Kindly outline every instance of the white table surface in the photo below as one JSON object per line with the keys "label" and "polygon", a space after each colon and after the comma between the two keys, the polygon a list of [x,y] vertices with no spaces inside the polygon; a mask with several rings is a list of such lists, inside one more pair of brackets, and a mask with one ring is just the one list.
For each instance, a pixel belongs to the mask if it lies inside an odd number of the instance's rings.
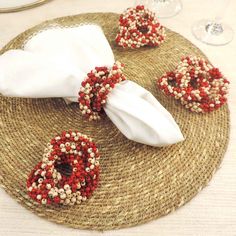
{"label": "white table surface", "polygon": [[39,0],[1,0],[0,3],[0,8],[8,8],[22,6],[34,3],[38,1]]}
{"label": "white table surface", "polygon": [[[27,236],[32,235],[37,236],[68,235],[73,236],[102,235],[106,236],[111,235],[159,235],[164,236],[168,235],[183,236],[187,235],[202,236],[236,236],[236,39],[228,45],[219,47],[208,46],[194,39],[191,33],[191,26],[195,20],[214,15],[214,7],[213,0],[183,0],[183,9],[181,13],[173,18],[160,20],[167,27],[182,34],[200,48],[209,58],[215,66],[220,67],[223,72],[231,80],[231,89],[229,99],[231,114],[231,134],[229,146],[221,167],[215,175],[207,188],[200,193],[189,203],[175,212],[165,217],[140,226],[119,230],[102,232],[70,229],[64,226],[55,224],[47,221],[39,217],[28,211],[17,203],[0,188],[0,236]],[[55,0],[47,4],[30,10],[16,13],[0,14],[0,48],[4,45],[11,39],[23,31],[45,20],[63,16],[76,14],[84,12],[115,12],[120,13],[126,8],[132,5],[134,1],[128,0]],[[231,24],[236,33],[236,1],[232,0],[228,9],[225,15],[225,21]]]}

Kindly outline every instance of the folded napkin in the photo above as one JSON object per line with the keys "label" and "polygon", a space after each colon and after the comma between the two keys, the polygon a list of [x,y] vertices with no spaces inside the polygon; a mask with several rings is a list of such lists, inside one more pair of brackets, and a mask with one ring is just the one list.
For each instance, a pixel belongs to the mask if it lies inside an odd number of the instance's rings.
{"label": "folded napkin", "polygon": [[[0,56],[0,93],[6,96],[35,98],[58,97],[62,97],[69,101],[74,102],[78,102],[78,93],[82,82],[88,73],[96,67],[105,66],[111,68],[115,61],[113,53],[107,40],[101,28],[95,25],[83,25],[71,28],[51,28],[39,33],[28,41],[25,45],[23,50],[9,50]],[[114,89],[108,94],[107,102],[104,106],[105,112],[121,132],[129,139],[141,143],[154,146],[164,146],[173,144],[184,140],[183,136],[177,124],[171,115],[155,98],[151,93],[132,81],[127,80],[116,85]]]}

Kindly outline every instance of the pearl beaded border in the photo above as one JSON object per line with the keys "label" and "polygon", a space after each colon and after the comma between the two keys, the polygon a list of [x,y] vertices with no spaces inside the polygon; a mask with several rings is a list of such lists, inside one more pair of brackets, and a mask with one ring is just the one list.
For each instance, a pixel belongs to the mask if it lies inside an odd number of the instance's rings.
{"label": "pearl beaded border", "polygon": [[160,45],[164,40],[166,36],[165,33],[165,29],[159,22],[155,14],[146,8],[142,5],[139,5],[134,8],[129,8],[120,16],[119,21],[119,32],[116,37],[116,43],[120,46],[127,48],[127,47],[132,48],[139,48],[143,46],[148,46],[155,47]]}
{"label": "pearl beaded border", "polygon": [[126,79],[122,72],[124,65],[119,62],[115,62],[111,69],[107,67],[97,67],[89,73],[87,74],[87,78],[82,82],[81,87],[79,92],[79,96],[78,100],[80,109],[83,115],[90,120],[98,120],[101,118],[100,115],[103,110],[102,108],[106,103],[109,92],[114,88],[116,84],[122,81],[126,80]]}
{"label": "pearl beaded border", "polygon": [[[98,185],[99,175],[100,170],[99,165],[100,154],[95,144],[92,139],[76,131],[63,131],[61,134],[52,139],[45,150],[42,161],[39,162],[31,172],[27,181],[27,188],[29,196],[40,204],[57,204],[70,205],[79,204],[89,198]],[[71,167],[71,171],[70,176],[60,173],[57,169],[57,165],[66,165]]]}
{"label": "pearl beaded border", "polygon": [[192,56],[188,56],[182,58],[180,63],[174,71],[168,72],[156,81],[158,86],[165,94],[181,101],[184,106],[191,111],[199,113],[203,113],[210,112],[220,107],[227,102],[227,96],[229,88],[229,82],[222,74],[219,69],[214,67],[207,61],[203,59]]}

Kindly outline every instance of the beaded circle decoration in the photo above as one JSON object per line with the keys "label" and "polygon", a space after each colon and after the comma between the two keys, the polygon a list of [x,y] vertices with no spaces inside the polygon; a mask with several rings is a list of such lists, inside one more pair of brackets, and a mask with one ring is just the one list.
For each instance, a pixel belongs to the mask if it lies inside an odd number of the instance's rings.
{"label": "beaded circle decoration", "polygon": [[83,115],[90,120],[97,120],[101,118],[100,114],[102,113],[103,107],[106,103],[109,92],[114,88],[116,84],[126,79],[122,72],[124,65],[119,62],[115,62],[112,68],[104,67],[97,67],[89,73],[87,74],[87,78],[81,83],[81,87],[79,92],[79,96],[78,100],[80,109]]}
{"label": "beaded circle decoration", "polygon": [[157,80],[157,85],[165,94],[181,101],[184,106],[191,111],[199,113],[203,113],[210,112],[220,107],[227,102],[227,97],[229,86],[229,82],[222,74],[219,69],[214,67],[207,61],[203,59],[192,56],[188,56],[182,58],[180,63],[174,71],[168,72],[161,77],[161,78]]}
{"label": "beaded circle decoration", "polygon": [[61,134],[55,137],[48,143],[44,153],[42,161],[39,162],[31,172],[27,181],[27,187],[29,196],[40,204],[57,204],[70,205],[79,204],[89,198],[98,185],[99,175],[99,161],[100,157],[98,149],[92,139],[76,131],[63,131]]}
{"label": "beaded circle decoration", "polygon": [[157,18],[154,13],[147,9],[143,5],[139,5],[134,8],[129,8],[120,16],[119,21],[119,32],[116,37],[116,43],[120,46],[125,48],[129,47],[130,48],[139,48],[143,46],[149,46],[153,47],[158,46],[164,41],[165,37],[165,29],[159,22]]}

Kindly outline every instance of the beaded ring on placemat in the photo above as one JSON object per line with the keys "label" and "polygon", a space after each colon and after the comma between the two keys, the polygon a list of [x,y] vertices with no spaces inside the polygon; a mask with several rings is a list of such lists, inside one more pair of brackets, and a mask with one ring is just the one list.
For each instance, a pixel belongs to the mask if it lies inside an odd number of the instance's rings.
{"label": "beaded ring on placemat", "polygon": [[[149,90],[172,114],[186,138],[184,142],[167,147],[156,148],[140,144],[127,140],[114,126],[107,116],[95,123],[87,121],[82,117],[78,104],[66,105],[63,99],[29,99],[0,97],[0,141],[0,182],[2,187],[21,204],[36,214],[49,220],[75,228],[105,230],[132,226],[152,220],[172,212],[192,199],[202,188],[206,186],[219,166],[226,150],[229,134],[229,112],[226,104],[214,112],[203,114],[196,114],[186,109],[175,100],[169,99],[156,87],[156,77],[160,78],[166,71],[172,71],[183,55],[194,55],[206,58],[201,51],[184,38],[176,33],[166,29],[167,36],[165,42],[156,48],[148,48],[144,47],[137,50],[124,49],[116,45],[115,38],[118,31],[118,24],[119,15],[111,13],[92,13],[60,18],[46,22],[23,33],[9,43],[1,52],[11,49],[22,47],[26,41],[36,33],[49,27],[68,27],[89,22],[101,25],[112,47],[116,59],[125,64],[126,68],[124,75]],[[98,188],[93,192],[93,196],[81,204],[72,206],[39,205],[29,197],[25,185],[30,169],[40,160],[43,153],[42,146],[59,130],[69,130],[79,130],[92,137],[96,142],[102,157],[100,161],[101,170]]]}
{"label": "beaded ring on placemat", "polygon": [[97,188],[99,176],[99,163],[100,155],[96,146],[92,139],[84,135],[77,131],[64,131],[51,140],[44,152],[42,160],[37,164],[31,172],[27,180],[27,188],[29,196],[38,203],[43,204],[57,204],[70,205],[79,204],[83,201],[85,201],[92,195],[93,191]]}
{"label": "beaded ring on placemat", "polygon": [[229,82],[222,74],[219,69],[212,66],[209,62],[202,58],[187,56],[188,57],[183,57],[175,70],[170,72],[165,73],[161,78],[158,78],[157,83],[158,87],[168,96],[174,97],[176,99],[181,101],[181,104],[191,111],[201,113],[211,112],[219,108],[227,102],[227,96],[228,92]]}
{"label": "beaded ring on placemat", "polygon": [[148,46],[155,47],[160,45],[164,41],[165,37],[165,29],[159,22],[155,13],[146,8],[142,5],[139,5],[134,8],[128,8],[125,12],[120,15],[119,22],[119,31],[116,37],[116,41],[118,45],[124,48],[139,48],[144,46]]}

